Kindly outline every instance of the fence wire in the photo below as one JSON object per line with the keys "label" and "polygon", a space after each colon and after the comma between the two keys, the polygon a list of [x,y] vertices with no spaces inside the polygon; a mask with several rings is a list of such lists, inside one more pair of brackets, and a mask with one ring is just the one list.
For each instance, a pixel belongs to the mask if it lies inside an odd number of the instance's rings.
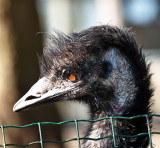
{"label": "fence wire", "polygon": [[[158,114],[148,114],[146,115],[140,115],[129,117],[116,116],[110,117],[98,118],[100,119],[92,120],[82,119],[68,120],[60,122],[41,122],[29,124],[21,126],[11,125],[2,125],[0,126],[2,135],[2,140],[3,142],[0,146],[1,147],[5,148],[11,146],[26,147],[35,144],[40,144],[41,146],[41,148],[44,148],[44,143],[58,143],[60,144],[72,141],[77,141],[78,143],[78,148],[81,148],[80,140],[91,140],[95,141],[107,138],[113,138],[113,140],[114,148],[116,148],[116,137],[134,138],[139,136],[148,135],[149,139],[149,144],[150,148],[153,148],[152,137],[153,134],[159,134],[160,136],[160,132],[152,132],[151,130],[151,126],[149,121],[149,117],[160,117],[160,115]],[[35,141],[24,144],[14,144],[16,143],[10,144],[6,143],[5,132],[5,128],[24,128],[34,126],[38,126],[39,132],[39,141]],[[45,125],[60,125],[68,123],[72,123],[70,122],[75,123],[75,128],[77,136],[77,137],[61,141],[45,140],[43,140],[42,126]],[[104,120],[107,120],[105,119],[109,119],[111,124],[112,135],[102,137],[98,138],[92,138],[84,137],[80,137],[78,123],[81,122],[96,122]],[[114,119],[120,119],[131,120],[136,118],[146,118],[146,123],[148,130],[146,133],[141,133],[134,135],[116,135],[115,132],[115,127],[113,123]]]}

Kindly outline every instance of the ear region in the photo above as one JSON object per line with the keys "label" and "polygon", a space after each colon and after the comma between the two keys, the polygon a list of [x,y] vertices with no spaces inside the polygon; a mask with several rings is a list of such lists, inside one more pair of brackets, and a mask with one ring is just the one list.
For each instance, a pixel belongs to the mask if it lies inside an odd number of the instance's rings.
{"label": "ear region", "polygon": [[99,77],[101,78],[105,78],[109,77],[113,69],[113,68],[112,64],[108,61],[103,61],[101,64],[101,71]]}

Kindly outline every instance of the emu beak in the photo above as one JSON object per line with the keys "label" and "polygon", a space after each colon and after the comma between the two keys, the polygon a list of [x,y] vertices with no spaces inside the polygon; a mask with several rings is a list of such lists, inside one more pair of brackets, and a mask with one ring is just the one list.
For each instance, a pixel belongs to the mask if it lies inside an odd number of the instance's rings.
{"label": "emu beak", "polygon": [[47,102],[56,101],[58,100],[58,96],[60,96],[67,93],[68,92],[76,88],[76,86],[74,85],[68,87],[62,88],[54,86],[53,85],[50,80],[46,79],[48,78],[43,77],[35,83],[27,93],[18,101],[16,103],[13,108],[13,111],[17,112],[18,111],[31,107],[35,106],[34,105],[46,103]]}

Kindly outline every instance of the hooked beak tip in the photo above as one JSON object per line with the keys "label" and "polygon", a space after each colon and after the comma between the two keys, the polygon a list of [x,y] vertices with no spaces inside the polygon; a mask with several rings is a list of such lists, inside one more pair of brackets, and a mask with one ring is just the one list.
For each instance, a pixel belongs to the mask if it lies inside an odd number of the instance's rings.
{"label": "hooked beak tip", "polygon": [[21,111],[19,110],[23,110],[28,107],[37,102],[41,100],[41,96],[42,94],[38,92],[42,92],[43,91],[43,87],[41,86],[45,85],[46,81],[46,78],[41,78],[43,79],[38,80],[26,94],[18,101],[16,103],[13,107],[13,111],[16,112]]}
{"label": "hooked beak tip", "polygon": [[27,95],[28,94],[25,95],[18,101],[16,103],[13,107],[13,111],[16,112],[23,110],[30,107],[31,106],[36,103],[41,101],[41,96],[37,96]]}
{"label": "hooked beak tip", "polygon": [[13,112],[17,112],[21,110],[15,105],[13,107]]}
{"label": "hooked beak tip", "polygon": [[13,107],[13,111],[16,112],[20,111],[22,108],[21,103],[23,102],[20,100],[17,102],[16,103]]}
{"label": "hooked beak tip", "polygon": [[19,111],[15,106],[13,108],[13,112],[18,112]]}

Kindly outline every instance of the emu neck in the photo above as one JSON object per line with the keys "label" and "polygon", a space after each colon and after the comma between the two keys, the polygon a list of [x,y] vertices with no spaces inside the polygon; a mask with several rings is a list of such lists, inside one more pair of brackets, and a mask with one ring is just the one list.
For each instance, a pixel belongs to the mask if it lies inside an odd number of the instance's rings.
{"label": "emu neck", "polygon": [[135,65],[131,65],[129,59],[120,53],[120,51],[116,49],[112,49],[108,51],[104,57],[104,61],[109,64],[107,65],[106,66],[106,77],[100,81],[101,85],[100,90],[93,92],[93,98],[90,104],[91,113],[93,119],[94,117],[98,116],[93,114],[97,114],[105,114],[111,116],[119,115],[123,116],[124,115],[129,115],[131,107],[132,107],[136,104],[134,100],[136,99],[139,87],[140,86],[136,86],[136,84],[135,79],[136,81],[135,75],[133,71],[133,66]]}
{"label": "emu neck", "polygon": [[126,114],[126,110],[128,112],[127,108],[134,104],[134,100],[136,96],[138,88],[135,83],[134,73],[132,69],[133,65],[129,62],[129,59],[120,53],[120,51],[115,49],[111,49],[105,58],[107,62],[112,64],[112,68],[111,72],[108,77],[110,84],[113,89],[113,95],[111,98],[107,98],[107,96],[105,96],[105,100],[111,99],[110,104],[110,105],[112,109],[113,115],[122,115]]}
{"label": "emu neck", "polygon": [[[146,97],[146,101],[143,105],[141,102],[145,101],[143,97],[145,97],[138,92],[141,90],[140,86],[143,87],[143,81],[139,87],[136,82],[137,78],[136,79],[137,74],[133,73],[136,71],[133,68],[134,65],[130,64],[129,60],[116,49],[111,49],[106,55],[104,60],[112,64],[110,70],[107,74],[107,79],[102,81],[103,86],[108,86],[103,88],[104,93],[100,92],[96,92],[93,96],[94,96],[90,104],[91,115],[91,119],[96,119],[104,117],[113,116],[131,116],[141,114],[148,114],[148,106],[149,102],[150,94]],[[115,135],[135,135],[139,133],[147,132],[146,121],[143,117],[143,119],[126,120],[114,119]],[[111,120],[109,119],[96,122],[90,124],[89,130],[86,135],[86,137],[91,138],[98,138],[106,136],[110,136],[112,135]],[[145,148],[148,143],[148,136],[144,137],[127,138],[117,137],[116,142],[118,148],[123,146],[124,147],[136,147]],[[114,147],[112,137],[111,138],[101,139],[103,140],[94,141],[86,140],[83,144],[83,148],[109,148]],[[146,91],[150,88],[146,87]],[[142,98],[142,101],[138,100]],[[139,71],[136,72],[139,73]]]}

